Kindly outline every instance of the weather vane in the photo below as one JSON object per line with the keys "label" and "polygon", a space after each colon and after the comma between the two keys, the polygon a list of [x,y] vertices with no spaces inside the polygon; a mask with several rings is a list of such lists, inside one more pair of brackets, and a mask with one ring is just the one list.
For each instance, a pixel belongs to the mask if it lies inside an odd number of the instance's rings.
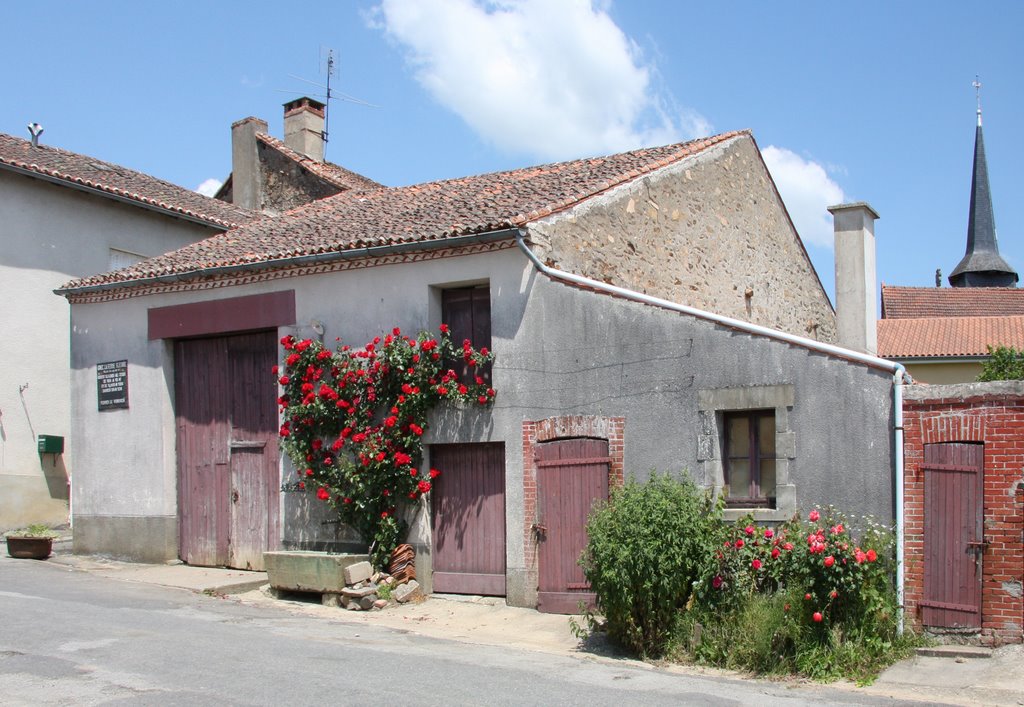
{"label": "weather vane", "polygon": [[980,126],[982,123],[982,112],[981,105],[980,92],[982,85],[977,74],[976,77],[972,84],[976,91],[977,107],[977,111],[978,125]]}

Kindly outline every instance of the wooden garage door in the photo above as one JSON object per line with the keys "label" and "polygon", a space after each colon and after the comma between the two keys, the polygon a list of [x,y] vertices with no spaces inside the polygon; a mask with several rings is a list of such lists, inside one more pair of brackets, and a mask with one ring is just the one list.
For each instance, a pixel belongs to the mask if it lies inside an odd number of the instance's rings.
{"label": "wooden garage door", "polygon": [[925,444],[923,461],[925,503],[924,516],[924,597],[921,601],[923,625],[935,627],[981,627],[983,529],[983,469],[984,445],[975,443]]}
{"label": "wooden garage door", "polygon": [[580,602],[592,607],[595,600],[578,561],[587,543],[585,524],[595,503],[607,499],[610,461],[607,440],[579,438],[546,442],[538,445],[536,457],[538,480],[538,521],[534,527],[538,545],[538,610],[548,613],[576,613]]}
{"label": "wooden garage door", "polygon": [[277,548],[279,535],[279,475],[277,436],[276,383],[271,371],[276,359],[276,333],[272,331],[204,339],[183,340],[175,342],[175,395],[177,439],[180,556],[188,564],[263,570],[262,552]]}
{"label": "wooden garage door", "polygon": [[430,450],[431,466],[441,471],[432,488],[433,590],[439,593],[471,594],[504,596],[506,591],[505,498],[504,446],[500,444],[431,445]]}

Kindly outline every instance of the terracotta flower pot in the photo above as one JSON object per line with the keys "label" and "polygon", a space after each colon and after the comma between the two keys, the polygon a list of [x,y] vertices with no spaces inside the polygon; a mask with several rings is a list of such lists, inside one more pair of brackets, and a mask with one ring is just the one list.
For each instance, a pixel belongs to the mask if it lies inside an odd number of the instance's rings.
{"label": "terracotta flower pot", "polygon": [[46,559],[51,555],[53,538],[49,537],[39,537],[9,536],[6,538],[8,553],[11,557],[23,559]]}

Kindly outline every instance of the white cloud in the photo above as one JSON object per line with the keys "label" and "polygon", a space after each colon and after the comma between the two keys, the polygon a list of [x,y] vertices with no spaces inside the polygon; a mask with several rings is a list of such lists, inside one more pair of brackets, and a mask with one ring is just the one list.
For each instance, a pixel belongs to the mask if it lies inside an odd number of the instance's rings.
{"label": "white cloud", "polygon": [[692,108],[678,108],[670,92],[653,88],[656,68],[609,17],[604,0],[382,0],[370,22],[403,47],[418,81],[440,104],[456,113],[480,136],[501,148],[553,160],[674,142],[708,134],[712,126]]}
{"label": "white cloud", "polygon": [[839,204],[846,200],[842,190],[828,175],[825,168],[813,161],[805,160],[798,155],[787,149],[769,145],[762,150],[762,154],[798,232],[805,243],[828,248],[833,247],[833,230],[832,217],[826,210],[828,206]]}
{"label": "white cloud", "polygon": [[210,178],[203,181],[195,190],[201,194],[209,197],[213,197],[224,183],[222,181],[214,178]]}

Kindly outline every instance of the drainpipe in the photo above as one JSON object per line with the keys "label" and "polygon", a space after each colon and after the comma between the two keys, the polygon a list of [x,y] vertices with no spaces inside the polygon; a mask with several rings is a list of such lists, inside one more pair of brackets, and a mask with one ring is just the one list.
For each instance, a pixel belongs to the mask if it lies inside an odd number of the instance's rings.
{"label": "drainpipe", "polygon": [[912,381],[909,375],[901,364],[871,355],[847,349],[698,309],[616,286],[546,266],[526,244],[526,232],[520,228],[516,235],[517,245],[538,271],[552,279],[571,283],[618,296],[630,300],[685,314],[731,328],[806,348],[892,372],[893,386],[894,424],[893,428],[895,513],[896,517],[897,600],[901,610],[898,616],[898,630],[902,633],[904,625],[902,613],[904,572],[903,563],[903,510],[904,500],[903,477],[903,384]]}

